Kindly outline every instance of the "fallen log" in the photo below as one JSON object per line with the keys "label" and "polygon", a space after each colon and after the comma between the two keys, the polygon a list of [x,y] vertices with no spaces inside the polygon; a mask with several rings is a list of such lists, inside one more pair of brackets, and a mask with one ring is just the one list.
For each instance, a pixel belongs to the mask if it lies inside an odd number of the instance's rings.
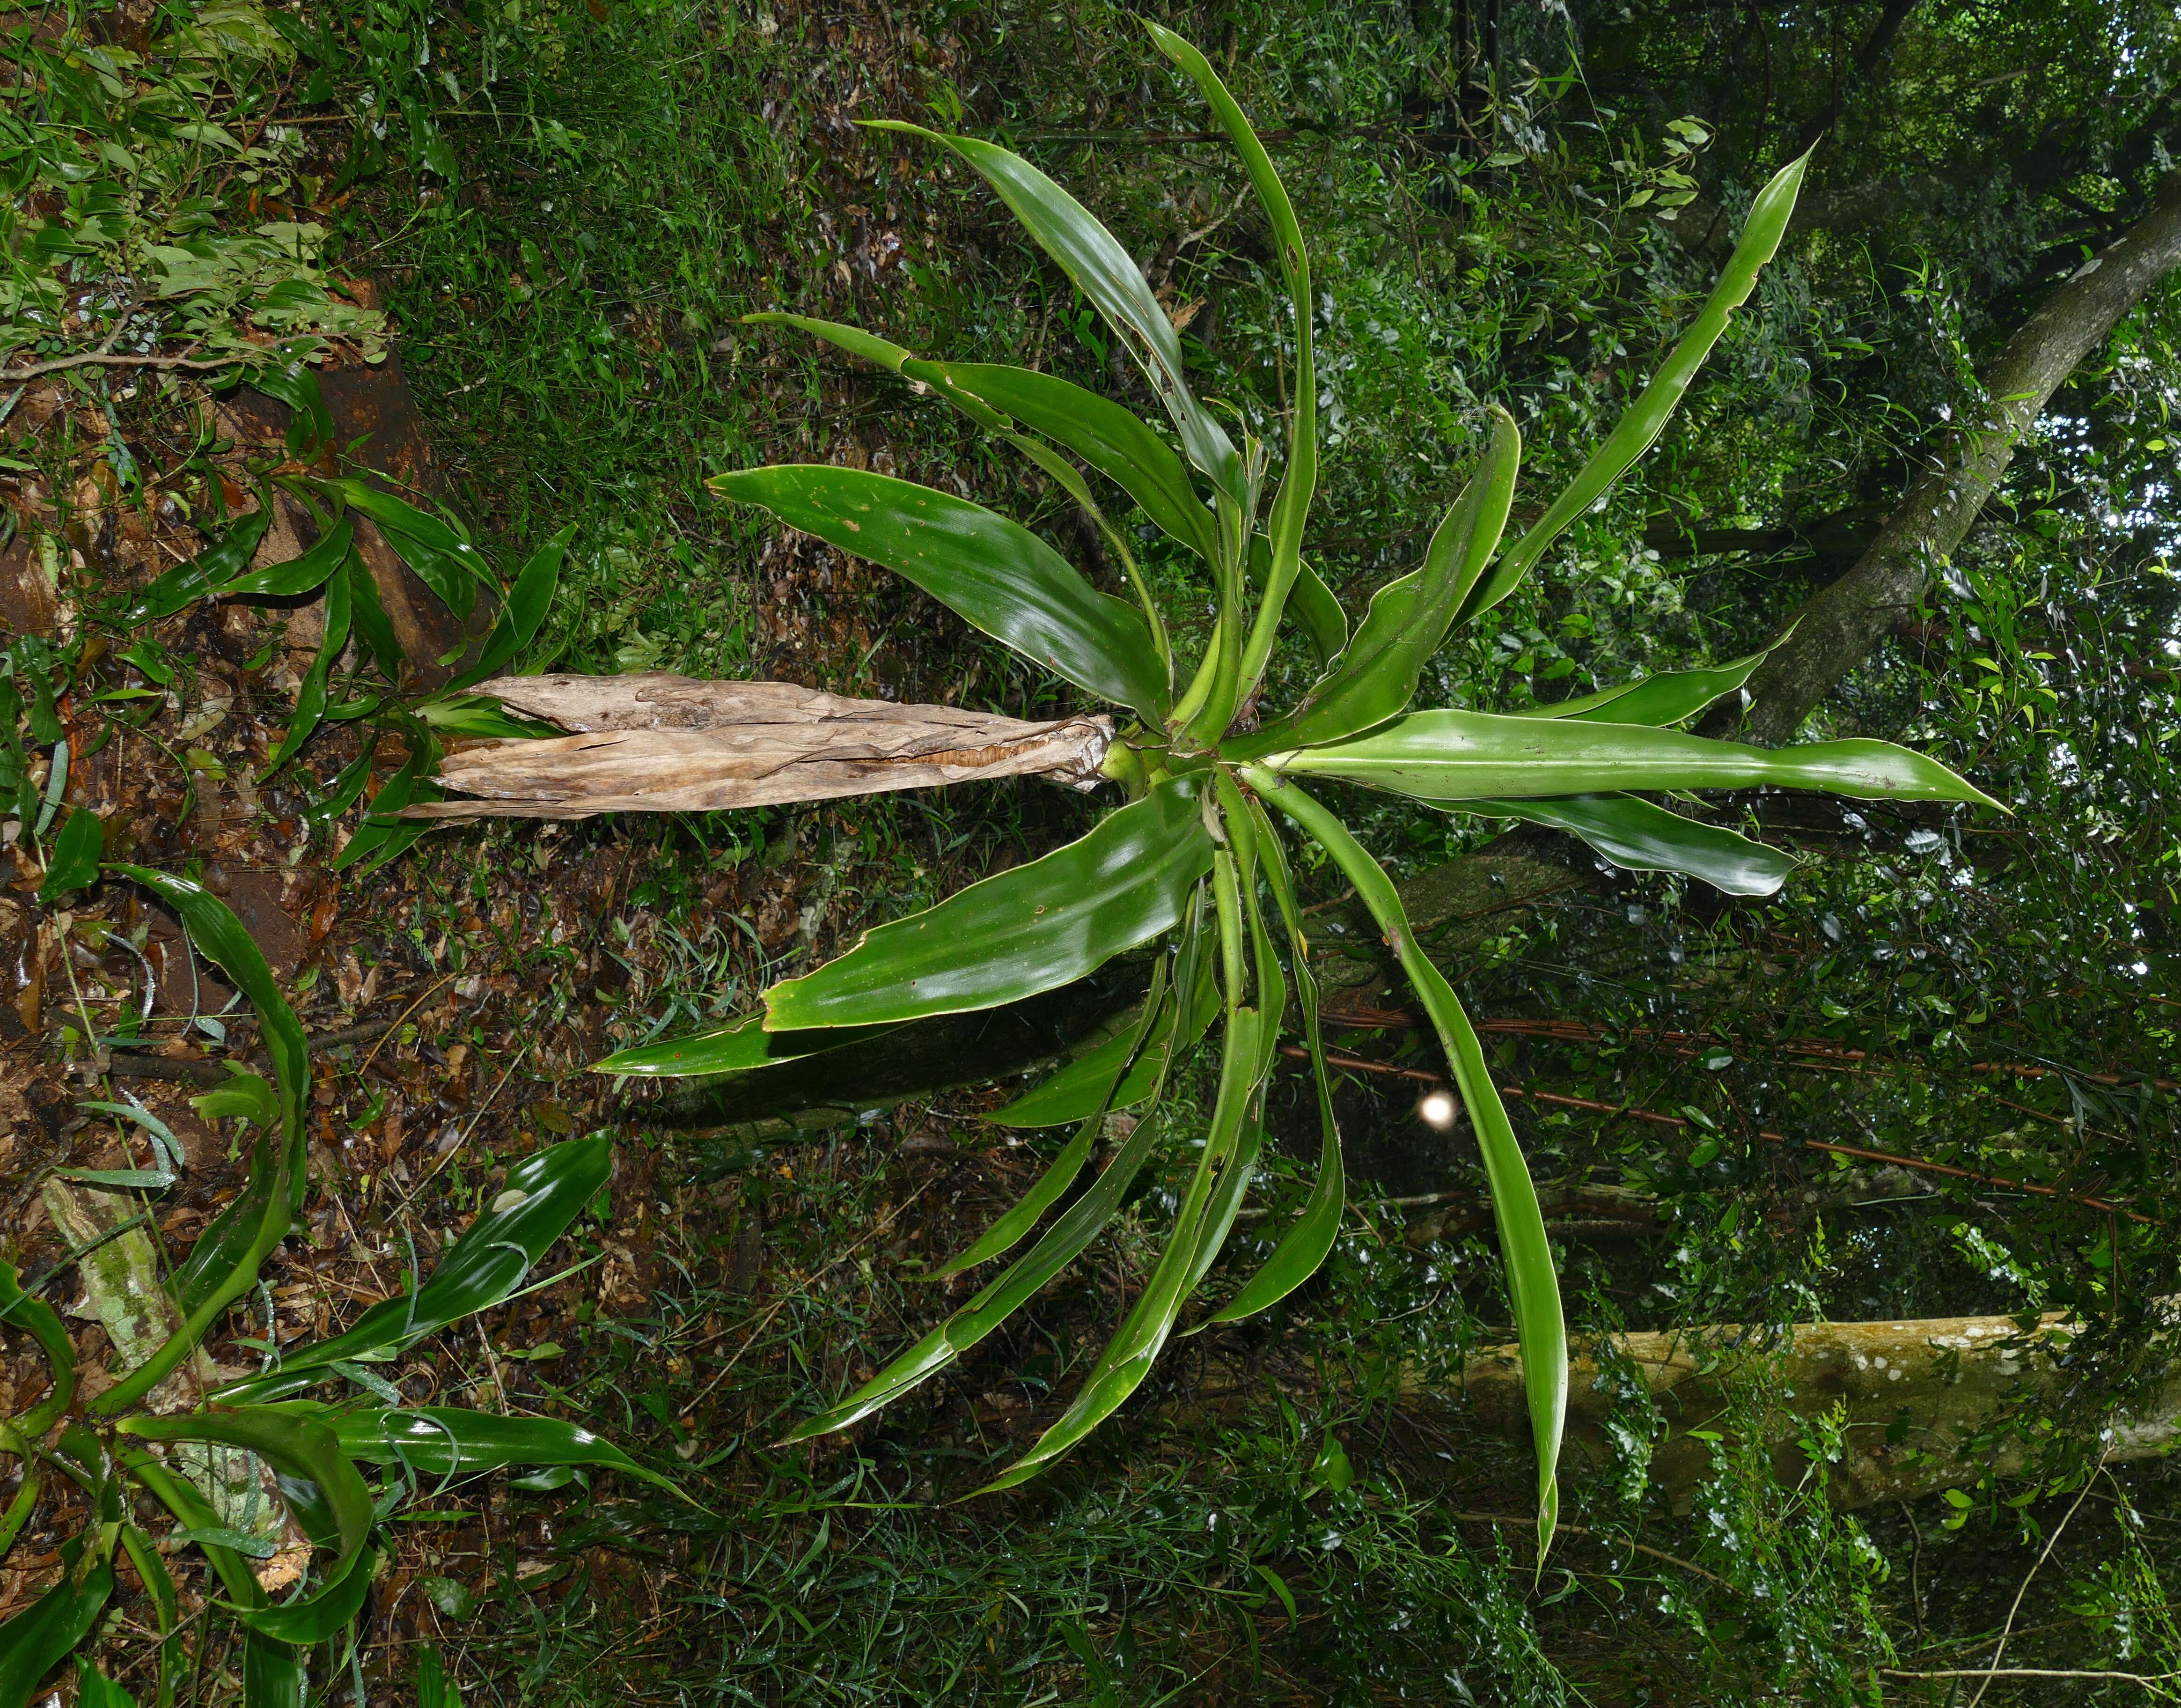
{"label": "fallen log", "polygon": [[[1692,1432],[1718,1428],[1737,1392],[1759,1381],[1780,1395],[1775,1432],[1766,1444],[1784,1470],[1799,1475],[1801,1425],[1838,1407],[1845,1407],[1847,1452],[1826,1475],[1831,1503],[1843,1511],[1976,1484],[1987,1470],[2003,1479],[2030,1469],[2032,1431],[1991,1433],[2011,1419],[2042,1418],[2071,1377],[2063,1361],[2083,1326],[2060,1313],[2046,1313],[2026,1330],[2008,1316],[1798,1324],[1779,1334],[1735,1326],[1611,1335],[1572,1345],[1566,1452],[1603,1463],[1608,1454],[1606,1426],[1624,1383],[1639,1380],[1667,1422],[1650,1458],[1650,1477],[1677,1511],[1688,1511],[1713,1457],[1711,1444]],[[1472,1357],[1455,1389],[1414,1379],[1403,1385],[1405,1405],[1463,1413],[1491,1431],[1527,1440],[1528,1428],[1517,1348],[1505,1345]],[[2159,1457],[2181,1442],[2181,1359],[2131,1406],[2106,1421],[2106,1463]],[[2181,1300],[2162,1302],[2169,1319],[2181,1323]]]}

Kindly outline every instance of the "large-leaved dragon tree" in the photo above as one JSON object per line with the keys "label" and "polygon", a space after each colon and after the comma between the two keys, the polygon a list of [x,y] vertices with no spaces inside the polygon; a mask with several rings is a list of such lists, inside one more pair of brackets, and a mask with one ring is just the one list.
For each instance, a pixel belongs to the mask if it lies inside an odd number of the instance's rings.
{"label": "large-leaved dragon tree", "polygon": [[[1127,797],[1079,841],[868,933],[846,954],[766,992],[763,1014],[712,1033],[624,1052],[599,1064],[620,1075],[730,1074],[852,1045],[876,1029],[1019,1001],[1085,977],[1116,956],[1158,944],[1135,1023],[1036,1089],[1008,1119],[1074,1127],[1033,1190],[941,1273],[954,1274],[1029,1248],[891,1366],[794,1433],[799,1440],[862,1420],[967,1352],[1089,1246],[1159,1153],[1200,1147],[1163,1249],[1126,1319],[1058,1420],[991,1488],[1018,1484],[1078,1443],[1140,1385],[1232,1229],[1262,1144],[1266,1086],[1292,1005],[1315,1071],[1323,1146],[1313,1191],[1267,1260],[1212,1317],[1227,1322],[1267,1309],[1309,1278],[1331,1249],[1344,1209],[1344,1177],[1289,833],[1315,840],[1372,915],[1437,1031],[1479,1144],[1493,1193],[1536,1445],[1541,1545],[1552,1535],[1568,1357],[1554,1262],[1524,1158],[1461,1003],[1417,942],[1385,871],[1311,789],[1320,779],[1367,785],[1455,811],[1529,820],[1569,830],[1621,865],[1689,873],[1736,894],[1770,893],[1792,868],[1786,856],[1631,793],[1777,784],[1870,798],[1985,801],[1941,764],[1885,743],[1851,740],[1772,751],[1701,739],[1673,727],[1740,687],[1758,661],[1659,675],[1520,716],[1410,708],[1422,670],[1452,627],[1505,600],[1555,538],[1650,445],[1782,238],[1803,170],[1797,160],[1764,186],[1710,299],[1617,428],[1531,527],[1505,545],[1521,443],[1507,413],[1488,410],[1473,472],[1413,572],[1379,588],[1356,628],[1302,556],[1317,466],[1311,281],[1301,230],[1270,158],[1220,77],[1189,42],[1151,24],[1155,44],[1192,78],[1239,152],[1271,231],[1291,314],[1292,403],[1275,434],[1234,434],[1191,388],[1177,332],[1135,260],[1085,207],[1034,165],[991,142],[875,120],[949,150],[984,177],[1138,361],[1170,420],[1172,440],[1119,403],[1022,367],[926,360],[861,329],[781,313],[752,318],[798,328],[930,389],[1029,459],[1090,514],[1130,578],[1135,604],[1097,590],[1038,534],[966,498],[859,468],[798,464],[721,474],[715,490],[906,578],[957,614],[1118,711],[1035,726],[952,709],[859,703],[777,684],[703,684],[671,677],[504,678],[480,690],[577,734],[472,749],[450,756],[442,781],[476,798],[411,809],[433,818],[732,807],[1024,771],[1117,788]],[[1199,657],[1179,658],[1124,526],[1102,509],[1085,467],[1200,562],[1217,612]],[[1216,1026],[1219,1054],[1209,1126],[1183,1119],[1164,1095],[1191,1050]],[[1320,672],[1292,707],[1261,710],[1260,693],[1284,635],[1314,649]],[[1113,1111],[1137,1112],[1102,1173],[1070,1200]]]}

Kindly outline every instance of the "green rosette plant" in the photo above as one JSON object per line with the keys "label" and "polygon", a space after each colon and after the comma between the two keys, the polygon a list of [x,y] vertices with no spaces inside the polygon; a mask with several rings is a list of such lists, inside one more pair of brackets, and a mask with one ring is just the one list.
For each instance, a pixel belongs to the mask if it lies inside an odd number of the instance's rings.
{"label": "green rosette plant", "polygon": [[[1035,533],[965,498],[860,469],[803,464],[721,474],[714,489],[904,577],[986,633],[1123,712],[1103,769],[1129,797],[1079,840],[914,915],[875,926],[843,956],[767,990],[762,1015],[718,1031],[621,1053],[599,1066],[624,1075],[749,1072],[924,1018],[1011,1003],[1084,977],[1115,956],[1162,942],[1134,1026],[1035,1091],[1010,1120],[1075,1127],[1030,1194],[941,1272],[949,1275],[1029,1248],[893,1363],[788,1437],[798,1440],[861,1421],[965,1354],[1087,1247],[1160,1151],[1201,1145],[1163,1249],[1128,1316],[1061,1417],[990,1489],[1019,1484],[1079,1443],[1140,1385],[1232,1229],[1262,1144],[1266,1086],[1292,1003],[1315,1075],[1323,1147],[1313,1191],[1267,1261],[1212,1318],[1225,1323],[1265,1310],[1303,1283],[1328,1256],[1344,1208],[1344,1174],[1288,834],[1314,840],[1368,908],[1434,1025],[1480,1147],[1493,1195],[1535,1440],[1540,1552],[1553,1536],[1568,1357],[1554,1258],[1523,1154],[1460,1001],[1419,945],[1385,871],[1311,789],[1319,778],[1389,790],[1451,811],[1527,819],[1568,830],[1621,865],[1692,874],[1734,894],[1770,893],[1792,869],[1787,857],[1720,828],[1692,822],[1630,792],[1776,785],[1872,798],[1992,803],[1941,764],[1880,741],[1841,741],[1775,751],[1702,739],[1674,728],[1743,683],[1759,661],[1661,675],[1522,716],[1410,708],[1422,669],[1453,627],[1506,599],[1558,535],[1649,447],[1783,236],[1804,169],[1798,159],[1764,187],[1709,300],[1636,403],[1533,525],[1504,545],[1522,447],[1514,420],[1491,408],[1473,472],[1414,570],[1378,589],[1356,628],[1302,555],[1317,464],[1311,270],[1295,211],[1266,151],[1213,67],[1183,38],[1151,23],[1151,41],[1193,80],[1239,152],[1273,236],[1291,317],[1294,388],[1277,480],[1267,440],[1230,430],[1191,388],[1177,333],[1136,263],[1090,213],[1037,167],[993,143],[888,120],[871,124],[947,148],[986,180],[1140,364],[1168,416],[1173,440],[1122,406],[1052,376],[1012,366],[928,360],[856,328],[781,313],[751,318],[798,328],[930,389],[1031,460],[1091,515],[1134,585],[1135,605],[1098,590]],[[1217,611],[1201,656],[1184,668],[1124,529],[1108,518],[1078,460],[1201,564]],[[1213,1111],[1202,1130],[1170,1114],[1162,1095],[1183,1054],[1216,1029],[1220,1053]],[[1296,705],[1259,721],[1256,707],[1276,643],[1291,632],[1322,664]],[[1104,1115],[1127,1107],[1138,1117],[1102,1172],[1036,1233],[1089,1166]]]}
{"label": "green rosette plant", "polygon": [[[30,1335],[44,1355],[51,1379],[41,1397],[0,1421],[0,1453],[21,1462],[21,1479],[0,1518],[0,1560],[21,1538],[41,1498],[72,1484],[89,1523],[61,1545],[61,1575],[0,1627],[0,1708],[27,1708],[52,1671],[97,1637],[116,1591],[116,1550],[130,1562],[151,1598],[158,1639],[155,1703],[169,1705],[190,1672],[185,1620],[165,1550],[136,1520],[133,1490],[150,1493],[177,1523],[167,1540],[200,1550],[210,1569],[212,1608],[242,1628],[241,1700],[247,1708],[284,1708],[306,1700],[314,1654],[322,1675],[345,1667],[378,1563],[391,1553],[380,1527],[413,1495],[454,1479],[515,1465],[547,1467],[546,1481],[602,1468],[672,1487],[587,1429],[566,1421],[409,1404],[381,1370],[452,1324],[506,1302],[608,1180],[612,1157],[604,1136],[563,1141],[522,1158],[427,1277],[325,1340],[268,1350],[263,1371],[234,1379],[205,1354],[231,1307],[247,1303],[265,1263],[296,1224],[307,1188],[308,1043],[268,965],[228,906],[196,882],[133,865],[107,865],[105,876],[143,885],[177,914],[196,948],[233,979],[256,1007],[273,1077],[242,1071],[195,1101],[207,1119],[242,1117],[256,1134],[240,1189],[181,1258],[161,1269],[142,1225],[152,1207],[91,1238],[29,1286],[0,1262],[0,1325]],[[38,1290],[73,1264],[102,1316],[112,1307],[141,1324],[111,1384],[86,1400],[70,1335]],[[56,1179],[113,1193],[159,1194],[183,1169],[180,1146],[160,1119],[135,1103],[83,1103],[143,1132],[157,1167],[56,1172]],[[65,893],[98,881],[102,868],[70,854],[64,830],[47,866],[47,889]],[[258,1562],[299,1541],[309,1555],[287,1599],[276,1602],[260,1582]],[[130,1700],[80,1656],[85,1702]]]}

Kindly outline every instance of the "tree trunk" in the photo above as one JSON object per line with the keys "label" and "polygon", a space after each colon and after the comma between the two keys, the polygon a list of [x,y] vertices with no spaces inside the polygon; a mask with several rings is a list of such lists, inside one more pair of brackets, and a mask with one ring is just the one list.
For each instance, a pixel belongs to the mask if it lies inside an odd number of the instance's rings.
{"label": "tree trunk", "polygon": [[[2115,243],[2062,284],[2011,340],[1991,368],[1977,417],[1955,432],[1945,461],[1917,479],[1879,537],[1850,572],[1804,604],[1792,637],[1772,653],[1749,683],[1743,725],[1747,738],[1772,746],[1787,742],[1827,691],[1860,661],[1894,624],[1914,611],[1933,570],[1956,550],[2007,472],[2015,449],[2053,394],[2147,290],[2181,263],[2181,171],[2163,178],[2152,210]],[[1727,707],[1705,724],[1705,733],[1731,734],[1737,715]]]}

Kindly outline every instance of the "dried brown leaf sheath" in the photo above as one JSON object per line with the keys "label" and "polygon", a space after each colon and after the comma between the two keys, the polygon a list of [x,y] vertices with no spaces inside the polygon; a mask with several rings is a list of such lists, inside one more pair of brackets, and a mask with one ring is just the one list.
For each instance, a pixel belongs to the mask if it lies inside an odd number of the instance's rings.
{"label": "dried brown leaf sheath", "polygon": [[605,677],[561,675],[500,678],[477,688],[514,710],[577,732],[563,738],[484,742],[447,755],[439,780],[448,788],[479,799],[412,804],[402,817],[441,819],[516,816],[572,820],[603,811],[700,810],[798,803],[1007,776],[1041,776],[1085,790],[1096,787],[1113,731],[1110,718],[1094,715],[1039,724],[957,708],[848,699],[778,682],[705,682],[662,672]]}

